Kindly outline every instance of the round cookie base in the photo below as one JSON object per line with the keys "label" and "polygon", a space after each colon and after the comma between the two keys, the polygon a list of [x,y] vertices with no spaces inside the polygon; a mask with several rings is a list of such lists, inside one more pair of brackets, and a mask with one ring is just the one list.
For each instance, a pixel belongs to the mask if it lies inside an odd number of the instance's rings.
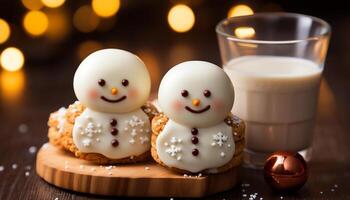
{"label": "round cookie base", "polygon": [[36,173],[47,182],[58,187],[78,192],[102,195],[124,196],[135,197],[200,197],[228,190],[236,186],[239,181],[239,167],[233,168],[226,172],[213,175],[206,175],[196,174],[188,175],[176,173],[154,162],[115,165],[115,167],[98,165],[92,163],[75,157],[68,152],[61,149],[47,142],[39,151],[37,155],[36,166]]}

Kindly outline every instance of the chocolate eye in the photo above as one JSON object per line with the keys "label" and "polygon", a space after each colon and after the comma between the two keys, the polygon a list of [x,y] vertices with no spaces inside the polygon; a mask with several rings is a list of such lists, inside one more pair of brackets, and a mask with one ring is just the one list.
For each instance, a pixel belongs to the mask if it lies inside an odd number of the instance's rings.
{"label": "chocolate eye", "polygon": [[122,83],[122,85],[126,87],[127,86],[129,85],[129,81],[127,79],[123,79],[121,83]]}
{"label": "chocolate eye", "polygon": [[189,93],[188,92],[187,90],[183,90],[182,89],[181,94],[183,97],[187,97]]}
{"label": "chocolate eye", "polygon": [[102,88],[106,83],[107,82],[103,79],[100,79],[99,78],[98,83]]}
{"label": "chocolate eye", "polygon": [[211,92],[208,90],[204,90],[203,94],[204,94],[205,97],[210,97],[211,96]]}

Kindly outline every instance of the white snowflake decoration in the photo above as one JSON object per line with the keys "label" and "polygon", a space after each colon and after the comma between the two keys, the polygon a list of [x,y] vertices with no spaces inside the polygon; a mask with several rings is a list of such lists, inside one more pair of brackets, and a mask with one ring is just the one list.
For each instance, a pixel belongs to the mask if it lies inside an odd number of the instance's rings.
{"label": "white snowflake decoration", "polygon": [[128,124],[132,127],[136,127],[138,126],[143,127],[145,123],[144,121],[136,116],[132,116],[132,119],[128,121]]}
{"label": "white snowflake decoration", "polygon": [[178,155],[177,154],[181,152],[181,148],[174,145],[171,145],[170,148],[168,148],[165,150],[167,154],[168,153],[170,156],[174,157]]}
{"label": "white snowflake decoration", "polygon": [[149,140],[150,139],[146,136],[142,137],[142,136],[138,139],[140,139],[140,143],[143,144],[148,142]]}
{"label": "white snowflake decoration", "polygon": [[83,146],[85,147],[89,147],[91,144],[91,140],[90,139],[86,139],[82,141]]}
{"label": "white snowflake decoration", "polygon": [[102,132],[101,127],[101,125],[97,124],[99,125],[95,125],[93,122],[89,122],[84,130],[84,132],[88,137],[92,137],[97,134]]}
{"label": "white snowflake decoration", "polygon": [[131,134],[132,137],[134,137],[138,134],[137,133],[136,129],[132,129]]}
{"label": "white snowflake decoration", "polygon": [[218,133],[214,135],[213,134],[213,139],[214,141],[212,145],[215,146],[215,145],[219,145],[220,147],[224,145],[224,143],[228,140],[228,136],[227,136],[221,132]]}
{"label": "white snowflake decoration", "polygon": [[135,140],[133,138],[129,140],[129,142],[130,144],[134,144],[135,142]]}

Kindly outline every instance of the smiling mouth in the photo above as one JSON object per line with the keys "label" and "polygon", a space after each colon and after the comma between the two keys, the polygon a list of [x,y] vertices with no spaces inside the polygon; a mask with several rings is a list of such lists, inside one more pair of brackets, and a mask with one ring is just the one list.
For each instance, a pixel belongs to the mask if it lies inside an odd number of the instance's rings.
{"label": "smiling mouth", "polygon": [[187,106],[185,106],[185,109],[189,111],[190,112],[197,114],[203,113],[204,112],[210,109],[210,105],[209,105],[204,108],[200,110],[195,110]]}
{"label": "smiling mouth", "polygon": [[107,102],[112,103],[117,103],[122,101],[126,99],[127,98],[125,95],[117,99],[113,100],[107,98],[103,96],[101,96],[101,99]]}

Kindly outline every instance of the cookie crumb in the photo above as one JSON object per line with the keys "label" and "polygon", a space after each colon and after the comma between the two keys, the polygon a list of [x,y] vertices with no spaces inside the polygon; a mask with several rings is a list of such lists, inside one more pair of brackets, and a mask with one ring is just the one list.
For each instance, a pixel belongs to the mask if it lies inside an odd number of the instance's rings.
{"label": "cookie crumb", "polygon": [[92,166],[91,171],[95,172],[97,170],[93,167]]}
{"label": "cookie crumb", "polygon": [[323,193],[323,191],[320,191],[321,196]]}
{"label": "cookie crumb", "polygon": [[25,175],[27,178],[30,174],[30,172],[28,171],[27,172],[26,170]]}
{"label": "cookie crumb", "polygon": [[111,165],[104,168],[107,170],[110,170],[114,167]]}
{"label": "cookie crumb", "polygon": [[145,167],[145,170],[150,170],[150,168],[149,167]]}
{"label": "cookie crumb", "polygon": [[37,147],[35,146],[30,146],[28,150],[30,154],[35,154],[37,150]]}
{"label": "cookie crumb", "polygon": [[4,171],[5,167],[1,165],[0,168],[0,172]]}

